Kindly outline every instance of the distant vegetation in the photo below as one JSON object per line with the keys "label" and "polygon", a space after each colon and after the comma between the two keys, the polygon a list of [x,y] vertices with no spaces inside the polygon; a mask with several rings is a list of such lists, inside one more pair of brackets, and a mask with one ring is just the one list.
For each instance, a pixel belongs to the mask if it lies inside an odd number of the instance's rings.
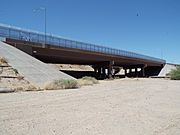
{"label": "distant vegetation", "polygon": [[76,80],[70,79],[71,80],[67,79],[63,79],[61,80],[56,80],[49,84],[45,86],[45,89],[47,90],[51,90],[66,89],[71,89],[78,88],[78,82]]}
{"label": "distant vegetation", "polygon": [[80,86],[84,86],[89,85],[98,84],[99,83],[98,80],[93,77],[86,76],[80,79],[78,79],[78,83]]}
{"label": "distant vegetation", "polygon": [[98,83],[98,79],[97,81],[94,77],[88,77],[86,76],[82,78],[77,80],[70,79],[66,79],[56,80],[46,85],[45,88],[47,90],[51,90],[66,89],[73,89],[78,88],[82,86],[84,86],[96,84]]}
{"label": "distant vegetation", "polygon": [[19,74],[17,69],[13,68],[13,70],[16,75]]}
{"label": "distant vegetation", "polygon": [[180,67],[179,65],[176,69],[172,70],[171,71],[168,75],[169,75],[172,80],[180,80]]}
{"label": "distant vegetation", "polygon": [[0,58],[0,64],[8,63],[7,62],[7,60],[5,58],[1,57]]}

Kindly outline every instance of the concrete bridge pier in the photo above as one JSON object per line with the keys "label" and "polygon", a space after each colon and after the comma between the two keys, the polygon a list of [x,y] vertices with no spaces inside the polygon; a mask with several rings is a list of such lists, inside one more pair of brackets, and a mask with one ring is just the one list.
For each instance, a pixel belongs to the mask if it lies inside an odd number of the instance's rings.
{"label": "concrete bridge pier", "polygon": [[113,73],[113,62],[111,61],[107,62],[100,63],[96,65],[92,66],[94,68],[94,72],[97,74],[97,78],[101,79],[110,78],[112,77]]}
{"label": "concrete bridge pier", "polygon": [[125,76],[126,78],[127,76],[127,68],[124,68]]}
{"label": "concrete bridge pier", "polygon": [[113,66],[114,62],[112,61],[110,61],[108,65],[108,78],[112,78],[113,72]]}
{"label": "concrete bridge pier", "polygon": [[145,68],[143,67],[141,67],[141,77],[145,77]]}
{"label": "concrete bridge pier", "polygon": [[102,78],[106,78],[106,68],[104,66],[102,69]]}
{"label": "concrete bridge pier", "polygon": [[102,71],[100,66],[98,69],[97,75],[98,73],[98,78],[101,78],[101,75]]}
{"label": "concrete bridge pier", "polygon": [[141,73],[142,77],[146,77],[147,76],[146,71],[147,64],[146,66],[146,64],[142,66],[141,69],[141,71],[142,75]]}
{"label": "concrete bridge pier", "polygon": [[[142,67],[135,66],[133,67],[123,67],[124,71],[125,77],[142,77],[144,73],[144,69],[142,69]],[[139,73],[138,68],[141,68],[141,70]]]}
{"label": "concrete bridge pier", "polygon": [[136,66],[135,71],[135,77],[138,77],[138,68]]}
{"label": "concrete bridge pier", "polygon": [[98,70],[98,78],[101,79],[105,79],[106,77],[106,68],[104,67],[99,67]]}

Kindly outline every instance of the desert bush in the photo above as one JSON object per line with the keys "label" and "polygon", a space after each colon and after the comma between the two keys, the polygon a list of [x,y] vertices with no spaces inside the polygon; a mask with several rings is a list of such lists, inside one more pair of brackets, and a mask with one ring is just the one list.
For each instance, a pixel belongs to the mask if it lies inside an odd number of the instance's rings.
{"label": "desert bush", "polygon": [[22,76],[17,76],[17,79],[20,81],[24,79],[24,77]]}
{"label": "desert bush", "polygon": [[98,80],[97,79],[93,77],[86,76],[82,78],[82,80],[86,80],[91,81],[94,83],[92,84],[97,84],[98,82]]}
{"label": "desert bush", "polygon": [[89,85],[98,84],[98,80],[93,77],[90,77],[86,76],[80,79],[78,79],[78,83],[80,86],[84,86]]}
{"label": "desert bush", "polygon": [[13,70],[15,74],[19,74],[17,69],[12,68],[14,69]]}
{"label": "desert bush", "polygon": [[60,80],[56,80],[51,83],[47,84],[45,87],[46,90],[50,90],[63,89],[71,89],[78,88],[78,82],[76,80],[70,79],[71,80],[67,79],[62,79]]}
{"label": "desert bush", "polygon": [[24,88],[20,86],[21,87],[15,87],[14,90],[17,91],[23,91],[24,89]]}
{"label": "desert bush", "polygon": [[0,57],[0,64],[8,63],[7,62],[7,61],[4,57]]}
{"label": "desert bush", "polygon": [[40,90],[38,88],[33,85],[29,85],[26,89],[26,91],[31,91]]}
{"label": "desert bush", "polygon": [[180,80],[180,66],[179,66],[175,69],[171,70],[169,74],[168,75],[170,76],[171,80]]}

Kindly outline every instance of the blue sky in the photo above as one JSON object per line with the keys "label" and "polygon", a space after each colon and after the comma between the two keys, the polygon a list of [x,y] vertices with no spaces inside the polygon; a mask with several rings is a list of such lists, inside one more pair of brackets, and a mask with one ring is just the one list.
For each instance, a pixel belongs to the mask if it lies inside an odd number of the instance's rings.
{"label": "blue sky", "polygon": [[0,23],[3,23],[25,28],[41,31],[44,32],[44,15],[42,11],[34,13],[33,10],[40,7],[47,7],[47,32],[69,38],[111,47],[135,52],[156,57],[162,58],[172,63],[180,63],[180,0],[0,0]]}

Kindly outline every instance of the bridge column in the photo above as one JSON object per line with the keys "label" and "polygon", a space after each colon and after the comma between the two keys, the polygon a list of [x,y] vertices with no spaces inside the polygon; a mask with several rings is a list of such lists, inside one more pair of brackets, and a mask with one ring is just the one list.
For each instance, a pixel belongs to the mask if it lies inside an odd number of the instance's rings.
{"label": "bridge column", "polygon": [[101,72],[101,67],[99,67],[98,70],[98,75],[100,78]]}
{"label": "bridge column", "polygon": [[125,68],[124,67],[125,77],[127,77],[127,69]]}
{"label": "bridge column", "polygon": [[146,76],[145,75],[145,72],[144,67],[141,68],[142,72],[142,77]]}
{"label": "bridge column", "polygon": [[105,68],[103,67],[99,67],[98,70],[98,78],[100,79],[104,79],[105,77]]}
{"label": "bridge column", "polygon": [[146,66],[147,68],[147,64],[146,64],[141,68],[142,72],[142,77],[145,77],[146,76],[145,71]]}
{"label": "bridge column", "polygon": [[138,77],[137,70],[137,68],[135,68],[135,77]]}
{"label": "bridge column", "polygon": [[104,66],[102,69],[103,78],[107,77],[106,76],[106,68]]}
{"label": "bridge column", "polygon": [[114,63],[114,61],[110,61],[108,65],[108,78],[112,78],[112,73],[113,75],[112,71],[113,73],[112,67]]}
{"label": "bridge column", "polygon": [[129,76],[132,77],[133,76],[132,73],[132,68],[130,68],[129,71]]}

